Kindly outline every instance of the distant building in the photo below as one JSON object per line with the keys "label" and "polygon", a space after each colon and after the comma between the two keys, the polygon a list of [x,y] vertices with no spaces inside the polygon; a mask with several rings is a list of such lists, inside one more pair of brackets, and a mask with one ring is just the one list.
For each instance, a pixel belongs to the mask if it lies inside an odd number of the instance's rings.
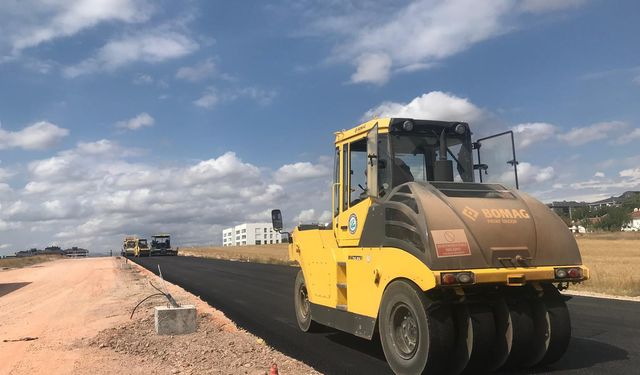
{"label": "distant building", "polygon": [[566,217],[572,218],[572,212],[578,208],[588,208],[589,211],[594,211],[601,208],[612,207],[618,207],[625,201],[640,195],[640,191],[627,191],[616,197],[614,196],[593,202],[559,201],[555,201],[546,205],[553,210],[559,215],[568,216]]}
{"label": "distant building", "polygon": [[87,257],[89,252],[87,249],[80,248],[74,246],[74,247],[67,249],[64,250],[64,255],[68,257]]}
{"label": "distant building", "polygon": [[550,208],[557,214],[572,218],[572,211],[578,208],[583,208],[588,207],[588,203],[583,202],[569,201],[564,201],[560,202],[556,201],[546,205]]}
{"label": "distant building", "polygon": [[[629,222],[626,226],[627,230],[640,231],[640,210],[639,208],[635,208],[631,214],[630,217],[631,220]],[[625,230],[624,227],[623,230]]]}
{"label": "distant building", "polygon": [[278,244],[282,242],[280,233],[274,231],[271,223],[246,223],[224,229],[222,233],[223,239],[223,246],[236,246],[253,245]]}

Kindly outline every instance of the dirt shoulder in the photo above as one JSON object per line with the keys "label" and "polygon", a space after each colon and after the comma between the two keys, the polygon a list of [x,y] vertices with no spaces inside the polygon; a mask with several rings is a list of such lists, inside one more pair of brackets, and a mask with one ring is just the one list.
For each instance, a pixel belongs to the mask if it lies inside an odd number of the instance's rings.
{"label": "dirt shoulder", "polygon": [[142,303],[136,312],[133,321],[128,319],[134,304],[156,291],[148,284],[150,279],[158,286],[159,278],[131,263],[126,265],[114,258],[90,258],[86,259],[63,259],[26,268],[0,272],[0,374],[121,374],[173,374],[177,373],[208,374],[265,374],[272,363],[277,363],[281,374],[318,374],[313,369],[270,348],[261,339],[239,329],[221,313],[181,288],[167,283],[167,289],[182,304],[195,304],[198,310],[198,330],[194,334],[179,336],[157,336],[154,331],[153,306],[166,304],[161,298]]}

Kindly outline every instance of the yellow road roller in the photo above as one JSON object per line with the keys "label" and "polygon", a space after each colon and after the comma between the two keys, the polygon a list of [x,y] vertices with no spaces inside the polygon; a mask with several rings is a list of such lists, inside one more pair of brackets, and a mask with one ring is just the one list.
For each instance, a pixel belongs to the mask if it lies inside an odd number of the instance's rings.
{"label": "yellow road roller", "polygon": [[[440,374],[479,373],[547,365],[558,360],[567,349],[571,335],[570,319],[564,296],[559,291],[589,278],[589,270],[583,265],[576,241],[561,219],[544,204],[518,189],[517,164],[512,131],[473,141],[468,123],[381,117],[335,134],[335,158],[332,191],[332,223],[298,225],[289,236],[289,257],[300,265],[293,292],[296,317],[300,330],[310,332],[328,326],[367,339],[379,337],[387,362],[396,374]],[[282,212],[272,210],[274,229],[282,230]]]}

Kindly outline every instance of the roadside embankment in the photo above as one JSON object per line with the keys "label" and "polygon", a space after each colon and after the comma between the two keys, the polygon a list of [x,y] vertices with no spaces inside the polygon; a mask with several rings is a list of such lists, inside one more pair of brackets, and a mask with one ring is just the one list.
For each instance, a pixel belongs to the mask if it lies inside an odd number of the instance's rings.
{"label": "roadside embankment", "polygon": [[289,261],[288,250],[288,244],[276,244],[272,245],[259,245],[237,246],[222,247],[210,246],[204,246],[180,248],[179,255],[231,260],[249,261],[257,263],[276,264],[293,264]]}
{"label": "roadside embankment", "polygon": [[[114,258],[90,258],[86,259],[62,259],[33,267],[0,271],[0,374],[124,374],[265,374],[273,362],[277,363],[281,374],[318,374],[313,369],[272,349],[261,339],[239,329],[219,311],[211,307],[197,297],[170,283],[162,283],[158,277],[130,262]],[[157,336],[154,331],[153,307],[167,304],[162,298],[151,299],[140,305],[131,321],[129,317],[134,306],[145,297],[157,292],[148,281],[161,288],[165,285],[168,291],[179,303],[196,305],[198,312],[198,329],[196,333],[180,336]]]}

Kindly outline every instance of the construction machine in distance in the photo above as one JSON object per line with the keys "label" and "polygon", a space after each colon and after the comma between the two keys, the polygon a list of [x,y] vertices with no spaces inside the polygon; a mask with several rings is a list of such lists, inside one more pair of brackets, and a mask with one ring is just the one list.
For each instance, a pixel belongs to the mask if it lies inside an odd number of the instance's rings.
{"label": "construction machine in distance", "polygon": [[125,257],[134,256],[135,252],[136,242],[137,238],[133,236],[128,236],[124,238],[123,245],[121,253],[121,255]]}
{"label": "construction machine in distance", "polygon": [[150,256],[150,249],[146,239],[142,238],[138,238],[134,236],[128,236],[124,239],[122,255],[126,257],[131,256],[137,257],[146,256]]}
{"label": "construction machine in distance", "polygon": [[163,255],[170,255],[175,256],[178,254],[178,250],[171,247],[171,240],[169,234],[157,234],[152,236],[151,245],[150,256]]}
{"label": "construction machine in distance", "polygon": [[[298,325],[302,331],[312,331],[326,325],[370,340],[378,333],[387,362],[396,374],[434,374],[485,373],[500,369],[512,370],[549,364],[558,360],[566,351],[571,335],[570,319],[564,296],[558,291],[589,278],[589,269],[583,266],[576,241],[561,219],[542,203],[517,189],[517,163],[512,131],[473,141],[468,123],[382,117],[336,133],[331,225],[298,225],[289,237],[289,257],[301,266],[294,284],[294,304]],[[274,229],[283,229],[281,210],[272,210]]]}

